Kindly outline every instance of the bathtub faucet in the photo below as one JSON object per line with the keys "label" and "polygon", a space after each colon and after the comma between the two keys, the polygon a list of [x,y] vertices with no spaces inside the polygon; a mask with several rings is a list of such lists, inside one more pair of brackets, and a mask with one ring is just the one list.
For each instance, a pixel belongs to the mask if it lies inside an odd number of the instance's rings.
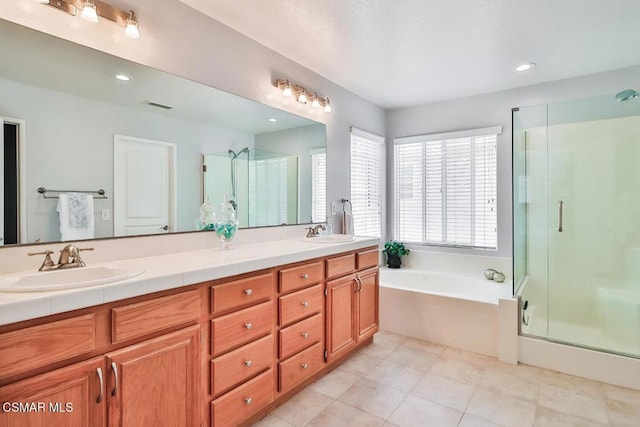
{"label": "bathtub faucet", "polygon": [[494,269],[488,269],[484,271],[484,277],[489,280],[493,280],[496,282],[500,283],[504,282],[505,278],[505,274]]}

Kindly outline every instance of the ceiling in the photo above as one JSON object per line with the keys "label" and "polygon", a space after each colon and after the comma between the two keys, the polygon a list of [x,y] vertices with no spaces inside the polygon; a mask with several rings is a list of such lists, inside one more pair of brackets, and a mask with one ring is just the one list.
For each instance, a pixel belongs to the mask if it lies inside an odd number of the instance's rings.
{"label": "ceiling", "polygon": [[[640,64],[640,0],[312,0],[180,0],[185,3],[385,109],[435,102],[627,67]],[[535,62],[538,66],[526,73],[514,72],[515,66],[524,62]]]}

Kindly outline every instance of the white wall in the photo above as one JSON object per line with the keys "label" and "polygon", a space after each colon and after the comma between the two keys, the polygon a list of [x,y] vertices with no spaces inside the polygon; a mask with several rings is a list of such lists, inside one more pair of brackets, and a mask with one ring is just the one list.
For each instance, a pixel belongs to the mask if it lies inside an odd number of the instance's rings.
{"label": "white wall", "polygon": [[[514,107],[550,103],[593,96],[611,94],[612,97],[619,91],[629,87],[640,88],[640,66],[571,79],[529,86],[511,90],[420,106],[389,110],[386,115],[387,141],[399,137],[500,125],[503,125],[503,133],[498,138],[498,248],[496,256],[507,257],[512,256],[511,159],[511,109]],[[389,142],[387,149],[388,162],[387,166],[387,197],[389,238],[393,232],[393,147]],[[477,254],[483,254],[483,251],[446,248],[441,248],[437,250]]]}
{"label": "white wall", "polygon": [[[22,243],[31,243],[38,239],[45,241],[60,241],[59,223],[56,211],[56,200],[44,199],[37,191],[38,187],[65,190],[105,190],[108,200],[95,200],[95,237],[113,237],[113,135],[117,134],[173,143],[177,143],[177,172],[178,176],[177,201],[177,226],[179,231],[194,230],[202,195],[201,153],[221,151],[233,145],[253,145],[253,134],[237,132],[217,126],[170,117],[159,113],[152,113],[8,81],[0,79],[0,115],[26,120],[27,138],[27,239]],[[109,209],[109,221],[101,221],[101,209]]]}
{"label": "white wall", "polygon": [[[0,17],[51,34],[205,84],[322,122],[327,125],[327,159],[330,171],[327,182],[328,203],[349,195],[349,128],[353,126],[384,135],[385,125],[384,110],[281,55],[175,0],[142,0],[116,3],[122,8],[134,8],[140,24],[141,40],[133,41],[124,37],[122,28],[104,20],[95,26],[31,0],[1,0],[0,5]],[[297,109],[295,104],[284,105],[281,92],[272,86],[276,78],[288,79],[330,99],[334,110],[332,114],[314,113]]]}

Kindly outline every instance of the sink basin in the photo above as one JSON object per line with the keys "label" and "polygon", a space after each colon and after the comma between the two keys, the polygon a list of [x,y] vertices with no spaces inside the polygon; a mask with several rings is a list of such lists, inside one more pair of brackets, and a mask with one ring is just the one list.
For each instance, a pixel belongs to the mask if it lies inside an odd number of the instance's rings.
{"label": "sink basin", "polygon": [[306,243],[324,243],[322,244],[331,243],[343,243],[348,242],[355,241],[355,237],[353,236],[341,234],[334,234],[330,235],[322,235],[314,237],[299,239]]}
{"label": "sink basin", "polygon": [[97,266],[95,267],[81,267],[72,269],[44,272],[38,272],[23,274],[6,276],[0,279],[0,292],[35,292],[79,288],[95,286],[132,278],[141,274],[145,271],[144,269],[128,268],[120,268],[109,266]]}

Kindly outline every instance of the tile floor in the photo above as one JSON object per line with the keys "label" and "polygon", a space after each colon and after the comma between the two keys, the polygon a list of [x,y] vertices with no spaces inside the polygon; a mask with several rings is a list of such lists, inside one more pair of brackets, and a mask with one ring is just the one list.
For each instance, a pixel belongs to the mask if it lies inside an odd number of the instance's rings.
{"label": "tile floor", "polygon": [[360,351],[333,372],[311,385],[257,423],[255,427],[326,426],[342,427],[381,426],[432,426],[437,427],[458,426],[462,427],[499,426],[517,427],[538,426],[621,426],[640,427],[640,391],[623,388],[526,365],[512,365],[499,362],[494,358],[458,350],[381,331],[375,336],[373,344]]}

